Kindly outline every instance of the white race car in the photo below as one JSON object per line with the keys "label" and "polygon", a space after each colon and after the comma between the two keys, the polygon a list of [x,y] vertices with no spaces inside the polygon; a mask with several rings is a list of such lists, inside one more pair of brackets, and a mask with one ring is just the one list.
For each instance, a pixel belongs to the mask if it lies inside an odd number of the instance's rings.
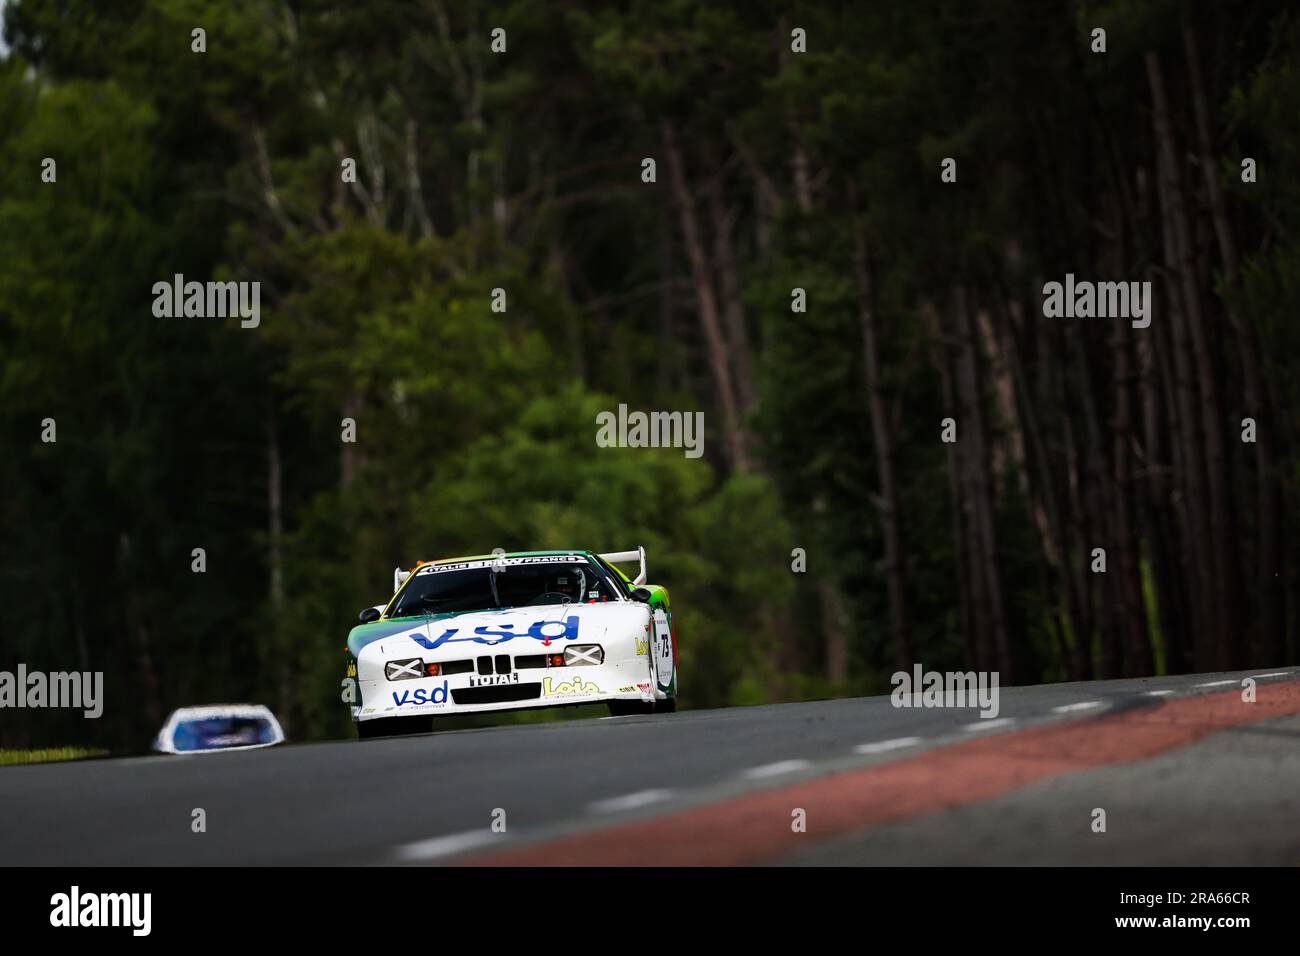
{"label": "white race car", "polygon": [[[645,551],[639,550],[601,554],[583,551],[504,553],[420,563],[408,571],[394,571],[394,594],[387,604],[365,609],[347,641],[348,667],[343,691],[361,738],[430,731],[436,716],[605,702],[613,715],[675,711],[677,689],[675,635],[666,588],[645,584]],[[614,564],[639,560],[640,574],[632,580]]]}

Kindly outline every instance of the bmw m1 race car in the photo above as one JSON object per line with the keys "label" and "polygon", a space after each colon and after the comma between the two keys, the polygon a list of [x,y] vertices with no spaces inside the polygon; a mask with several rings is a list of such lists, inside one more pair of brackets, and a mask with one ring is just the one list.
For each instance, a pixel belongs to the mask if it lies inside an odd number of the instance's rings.
{"label": "bmw m1 race car", "polygon": [[[421,562],[409,571],[394,570],[394,594],[387,604],[365,609],[347,641],[348,670],[344,694],[351,693],[352,714],[361,738],[430,731],[437,716],[606,702],[613,716],[675,711],[677,689],[675,636],[667,589],[646,583],[645,550],[631,551],[601,554],[584,551],[525,552]],[[632,580],[614,565],[639,560],[639,574]]]}

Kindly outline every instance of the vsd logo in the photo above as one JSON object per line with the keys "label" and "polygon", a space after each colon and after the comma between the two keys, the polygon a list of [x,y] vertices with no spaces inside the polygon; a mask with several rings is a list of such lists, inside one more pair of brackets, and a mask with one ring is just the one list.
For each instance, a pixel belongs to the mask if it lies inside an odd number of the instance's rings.
{"label": "vsd logo", "polygon": [[412,691],[392,692],[393,703],[398,707],[409,705],[446,704],[448,699],[448,682],[444,680],[441,685],[431,689],[419,688]]}

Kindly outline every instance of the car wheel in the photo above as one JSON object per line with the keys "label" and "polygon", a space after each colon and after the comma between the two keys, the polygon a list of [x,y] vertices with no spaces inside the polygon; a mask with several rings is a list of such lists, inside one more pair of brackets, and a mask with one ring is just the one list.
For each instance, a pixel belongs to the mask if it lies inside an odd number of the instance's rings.
{"label": "car wheel", "polygon": [[675,697],[654,702],[652,706],[655,713],[675,713],[677,708],[677,702]]}
{"label": "car wheel", "polygon": [[432,732],[432,716],[407,716],[403,717],[380,718],[357,722],[358,738],[369,739],[392,736],[400,736]]}

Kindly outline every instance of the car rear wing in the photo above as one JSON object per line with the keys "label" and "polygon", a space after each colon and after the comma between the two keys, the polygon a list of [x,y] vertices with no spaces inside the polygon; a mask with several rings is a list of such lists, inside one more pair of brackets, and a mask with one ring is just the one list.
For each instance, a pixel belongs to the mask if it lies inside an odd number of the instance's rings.
{"label": "car rear wing", "polygon": [[399,567],[394,569],[394,595],[401,586],[413,571],[411,570],[404,570]]}
{"label": "car rear wing", "polygon": [[643,585],[647,581],[646,556],[644,547],[640,547],[636,550],[604,553],[597,554],[602,559],[611,563],[619,563],[635,561],[639,561],[640,568],[639,573],[632,583],[637,586]]}

